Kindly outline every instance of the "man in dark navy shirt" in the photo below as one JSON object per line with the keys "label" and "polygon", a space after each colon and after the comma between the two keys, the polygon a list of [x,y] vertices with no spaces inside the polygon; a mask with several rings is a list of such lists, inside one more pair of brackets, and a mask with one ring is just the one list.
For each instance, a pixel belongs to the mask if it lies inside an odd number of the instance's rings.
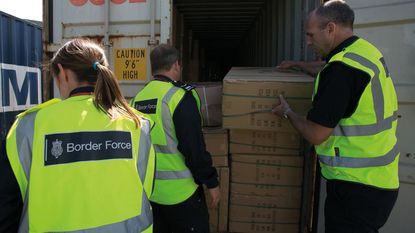
{"label": "man in dark navy shirt", "polygon": [[[399,153],[393,154],[392,162],[379,163],[381,156],[377,158],[377,163],[371,164],[373,160],[364,151],[355,148],[364,148],[364,142],[369,141],[376,145],[382,150],[387,145],[382,145],[377,141],[370,141],[371,136],[366,129],[379,129],[370,125],[363,125],[362,117],[372,118],[389,114],[387,103],[392,102],[397,109],[396,96],[392,84],[388,85],[390,91],[376,92],[370,73],[364,71],[364,65],[369,64],[374,74],[373,79],[380,79],[383,85],[391,81],[382,57],[377,60],[368,54],[380,54],[373,46],[353,34],[354,13],[344,1],[338,0],[330,0],[309,14],[306,24],[307,43],[324,61],[309,62],[297,61],[284,61],[277,68],[284,69],[297,68],[314,75],[318,74],[317,87],[312,104],[312,108],[305,118],[296,114],[282,96],[280,96],[281,104],[272,110],[278,116],[288,118],[294,127],[311,143],[315,145],[322,167],[322,174],[327,180],[327,196],[325,204],[325,233],[368,232],[377,232],[385,223],[389,216],[397,198],[399,183],[397,175],[397,164],[399,160]],[[389,134],[391,140],[395,137],[396,126],[392,123],[373,134]],[[344,125],[346,119],[357,131],[349,133]],[[363,109],[361,105],[372,101],[374,109]],[[351,157],[348,153],[356,152],[360,157]],[[388,174],[376,175],[380,171],[392,171]],[[320,154],[328,151],[333,154],[329,156]],[[380,93],[384,95],[379,98],[371,98]],[[378,119],[375,125],[386,120]],[[341,133],[336,132],[335,128],[342,129]],[[344,57],[355,58],[358,62],[352,60]],[[382,99],[381,104],[377,104],[378,99]],[[361,140],[355,140],[356,136],[360,136]],[[356,146],[352,143],[361,144]],[[368,151],[375,154],[378,152]]]}
{"label": "man in dark navy shirt", "polygon": [[199,106],[200,101],[193,87],[180,81],[181,77],[181,66],[179,62],[179,55],[178,50],[168,45],[164,44],[154,48],[150,55],[151,64],[154,80],[150,81],[136,96],[130,103],[137,109],[149,115],[156,123],[151,133],[156,153],[156,176],[154,191],[151,198],[154,220],[154,232],[158,233],[185,232],[197,232],[202,233],[209,232],[208,212],[203,192],[202,185],[205,185],[212,200],[211,206],[217,206],[220,197],[219,184],[216,171],[212,164],[211,155],[207,152],[202,132],[202,123]]}

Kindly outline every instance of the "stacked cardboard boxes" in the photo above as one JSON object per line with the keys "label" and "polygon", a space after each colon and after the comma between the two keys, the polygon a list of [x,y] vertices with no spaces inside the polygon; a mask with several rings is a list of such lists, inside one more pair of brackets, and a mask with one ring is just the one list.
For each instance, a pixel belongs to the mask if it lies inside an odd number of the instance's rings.
{"label": "stacked cardboard boxes", "polygon": [[299,114],[306,114],[311,105],[311,98],[313,87],[313,79],[302,74],[290,73],[281,73],[272,68],[243,68],[233,68],[224,79],[223,92],[223,127],[230,129],[231,178],[230,191],[229,232],[270,233],[274,232],[295,233],[299,232],[300,222],[304,159],[302,155],[303,140],[291,125],[287,119],[282,119],[271,113],[272,108],[279,104],[279,95],[283,95],[289,103],[292,109]]}
{"label": "stacked cardboard boxes", "polygon": [[[213,208],[209,207],[210,226],[211,232],[227,232],[228,226],[229,197],[229,180],[230,174],[228,160],[228,150],[229,146],[228,141],[228,131],[224,129],[218,128],[204,128],[203,131],[206,144],[207,151],[209,151],[212,156],[213,164],[216,168],[219,176],[220,187],[221,193],[221,200],[217,208]],[[205,191],[208,205],[211,203],[210,197],[206,189]]]}
{"label": "stacked cardboard boxes", "polygon": [[201,82],[199,83],[191,83],[192,86],[195,86],[201,102],[201,111],[203,122],[203,126],[210,126],[208,127],[217,126],[221,126],[222,122],[222,84],[219,82]]}

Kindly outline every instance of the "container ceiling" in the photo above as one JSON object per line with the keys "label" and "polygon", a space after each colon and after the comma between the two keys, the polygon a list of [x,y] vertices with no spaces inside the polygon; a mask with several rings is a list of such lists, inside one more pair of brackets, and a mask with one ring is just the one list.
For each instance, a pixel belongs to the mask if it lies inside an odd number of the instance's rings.
{"label": "container ceiling", "polygon": [[206,45],[211,44],[218,48],[218,45],[229,48],[229,46],[235,47],[242,40],[256,20],[262,9],[265,5],[266,0],[244,0],[246,1],[236,0],[175,0],[174,4],[178,10],[184,17],[185,26],[193,32],[195,37],[199,39],[200,43]]}

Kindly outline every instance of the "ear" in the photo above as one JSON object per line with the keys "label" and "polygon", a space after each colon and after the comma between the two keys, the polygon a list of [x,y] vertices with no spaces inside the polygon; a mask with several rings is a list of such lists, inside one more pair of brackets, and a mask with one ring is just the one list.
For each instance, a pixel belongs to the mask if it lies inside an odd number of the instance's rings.
{"label": "ear", "polygon": [[330,34],[334,32],[335,32],[337,25],[333,22],[329,22],[326,27],[327,27],[327,29]]}
{"label": "ear", "polygon": [[68,77],[66,69],[65,70],[61,64],[57,64],[58,68],[59,68],[59,72],[58,77],[60,78],[64,78],[66,82],[68,81]]}
{"label": "ear", "polygon": [[178,61],[176,61],[173,65],[175,69],[176,70],[180,71],[180,66]]}

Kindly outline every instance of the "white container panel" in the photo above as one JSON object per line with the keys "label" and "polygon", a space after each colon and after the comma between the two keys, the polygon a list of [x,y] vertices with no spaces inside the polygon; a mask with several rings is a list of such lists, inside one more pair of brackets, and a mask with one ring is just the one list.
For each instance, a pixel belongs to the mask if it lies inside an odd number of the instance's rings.
{"label": "white container panel", "polygon": [[[381,50],[388,65],[389,70],[396,85],[415,84],[415,75],[413,71],[413,63],[415,56],[415,1],[399,0],[380,0],[373,1],[349,0],[348,2],[355,12],[355,34],[368,40]],[[412,92],[412,96],[403,96],[401,97],[414,99],[415,93]]]}
{"label": "white container panel", "polygon": [[[409,164],[415,165],[415,157],[414,134],[414,130],[415,108],[415,104],[399,104],[398,116],[400,116],[398,120],[397,134],[398,142],[398,147],[401,153],[400,158],[400,163]],[[415,170],[415,166],[413,169]]]}
{"label": "white container panel", "polygon": [[[108,29],[105,28],[105,21],[107,17],[106,5],[104,0],[54,0],[49,15],[53,21],[52,32],[53,41],[46,45],[48,51],[53,52],[64,43],[69,40],[76,37],[88,37],[107,46],[106,52],[111,68],[115,73],[119,81],[123,93],[126,98],[130,98],[134,96],[151,77],[151,71],[149,55],[153,46],[162,43],[170,43],[171,39],[171,20],[172,16],[171,7],[172,2],[164,0],[113,0],[109,1],[109,14]],[[125,52],[134,50],[144,55],[137,57],[129,55],[119,56],[121,49]],[[150,24],[152,16],[151,12],[154,12],[154,25]],[[105,40],[106,33],[108,36],[108,44]],[[56,92],[54,96],[58,96]]]}
{"label": "white container panel", "polygon": [[[103,36],[105,32],[104,27],[105,17],[106,13],[104,4],[100,5],[95,5],[88,1],[83,5],[77,7],[69,0],[53,1],[53,43],[60,43],[63,38],[70,38],[78,36]],[[109,14],[110,36],[136,36],[141,35],[150,36],[150,0],[143,2],[134,2],[126,1],[121,4],[115,4],[111,0]],[[155,28],[158,35],[160,32],[160,25],[161,13],[160,0],[156,0],[156,14],[155,18],[158,25]]]}

